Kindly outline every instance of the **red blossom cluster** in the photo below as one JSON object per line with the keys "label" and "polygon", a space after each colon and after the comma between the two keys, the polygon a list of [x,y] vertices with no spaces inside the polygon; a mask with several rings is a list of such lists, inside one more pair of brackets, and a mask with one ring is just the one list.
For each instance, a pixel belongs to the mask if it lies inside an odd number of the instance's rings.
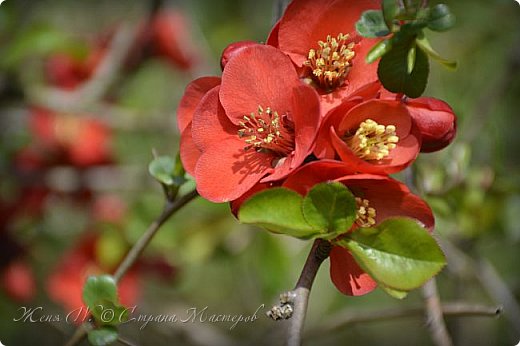
{"label": "red blossom cluster", "polygon": [[[284,186],[304,195],[318,182],[336,181],[343,184],[356,196],[357,218],[352,229],[375,226],[387,218],[399,216],[413,218],[431,232],[434,226],[433,215],[428,205],[405,186],[387,175],[401,171],[413,163],[420,152],[430,152],[442,149],[453,140],[456,130],[456,118],[451,108],[442,101],[427,97],[411,99],[385,91],[378,80],[376,64],[367,64],[364,57],[376,41],[357,35],[355,24],[365,10],[379,9],[380,0],[322,0],[293,0],[272,30],[265,45],[249,41],[233,43],[224,50],[221,61],[222,77],[202,77],[191,82],[187,87],[178,109],[178,125],[181,132],[181,157],[187,172],[195,178],[199,194],[212,202],[230,202],[235,215],[242,202],[256,192],[274,186]],[[363,295],[377,287],[375,281],[361,269],[346,249],[335,246],[331,253],[331,277],[337,288],[345,295]]]}
{"label": "red blossom cluster", "polygon": [[[102,261],[102,254],[97,250],[103,242],[101,231],[107,223],[113,228],[122,228],[125,215],[126,203],[116,196],[106,195],[93,190],[87,179],[88,170],[101,166],[114,166],[118,164],[112,148],[114,133],[107,124],[105,115],[59,112],[36,105],[29,105],[26,119],[28,140],[14,152],[11,167],[13,192],[6,198],[0,199],[0,285],[13,300],[28,301],[35,297],[37,284],[30,263],[29,246],[19,239],[19,224],[41,218],[57,199],[79,204],[89,212],[89,224],[74,248],[64,254],[47,279],[46,287],[50,297],[68,309],[76,309],[82,306],[81,291],[87,275],[113,271],[129,247],[121,231],[119,244],[124,250],[108,265]],[[149,57],[161,58],[175,68],[182,70],[192,69],[198,62],[196,52],[189,40],[187,18],[176,9],[161,9],[140,24],[134,41],[124,62],[125,73],[129,73]],[[56,53],[45,58],[44,69],[45,83],[50,87],[73,93],[94,78],[97,70],[109,53],[110,43],[117,28],[107,31],[88,44],[89,49],[85,57],[80,58],[67,53]],[[146,258],[138,263],[123,280],[121,295],[122,302],[129,305],[135,304],[139,291],[139,275],[143,272],[154,272],[166,279],[171,279],[177,270],[162,258]],[[65,179],[55,173],[65,172]]]}

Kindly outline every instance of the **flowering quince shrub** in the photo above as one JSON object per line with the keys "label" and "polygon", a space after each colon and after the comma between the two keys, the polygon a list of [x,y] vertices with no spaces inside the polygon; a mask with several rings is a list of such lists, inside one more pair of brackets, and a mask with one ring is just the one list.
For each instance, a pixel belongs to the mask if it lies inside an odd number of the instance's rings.
{"label": "flowering quince shrub", "polygon": [[357,296],[370,292],[378,286],[394,297],[402,298],[411,290],[420,286],[442,269],[446,262],[443,254],[433,237],[434,219],[430,207],[404,184],[388,176],[408,168],[421,152],[433,152],[445,147],[455,138],[456,118],[451,108],[443,101],[421,96],[427,78],[428,56],[452,66],[432,49],[424,35],[423,29],[442,31],[451,27],[453,18],[445,6],[441,8],[415,4],[413,8],[400,8],[395,1],[326,1],[293,0],[273,28],[265,44],[248,41],[232,43],[224,51],[221,58],[222,76],[198,78],[188,85],[178,108],[178,125],[181,132],[180,157],[187,172],[194,177],[199,195],[213,202],[231,202],[231,209],[241,222],[261,226],[270,231],[304,239],[322,239],[330,244],[330,274],[333,283],[342,294]]}

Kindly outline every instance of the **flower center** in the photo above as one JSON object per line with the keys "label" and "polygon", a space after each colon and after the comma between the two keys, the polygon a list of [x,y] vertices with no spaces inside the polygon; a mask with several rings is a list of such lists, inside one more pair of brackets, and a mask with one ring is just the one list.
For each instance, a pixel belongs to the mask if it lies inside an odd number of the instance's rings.
{"label": "flower center", "polygon": [[356,54],[353,50],[354,42],[348,43],[349,35],[340,34],[335,38],[328,35],[326,41],[318,41],[319,49],[310,49],[308,55],[308,59],[304,64],[312,69],[312,74],[311,78],[321,87],[329,91],[337,87],[341,86],[344,82],[351,66],[351,61]]}
{"label": "flower center", "polygon": [[345,141],[349,147],[353,150],[354,154],[360,158],[367,161],[376,160],[376,161],[381,160],[388,156],[391,150],[395,148],[400,138],[396,134],[396,127],[393,125],[381,125],[371,119],[367,119],[360,124],[356,132],[353,136],[346,136]]}
{"label": "flower center", "polygon": [[369,206],[369,200],[356,197],[355,199],[357,207],[356,218],[356,224],[361,227],[370,227],[375,225],[376,210],[372,207]]}
{"label": "flower center", "polygon": [[269,107],[264,110],[260,105],[256,114],[252,112],[250,115],[245,115],[239,124],[241,128],[238,131],[238,136],[243,139],[247,145],[243,149],[247,151],[254,148],[258,152],[269,152],[274,153],[280,156],[286,156],[292,152],[294,148],[294,125],[288,118],[287,114],[280,115]]}

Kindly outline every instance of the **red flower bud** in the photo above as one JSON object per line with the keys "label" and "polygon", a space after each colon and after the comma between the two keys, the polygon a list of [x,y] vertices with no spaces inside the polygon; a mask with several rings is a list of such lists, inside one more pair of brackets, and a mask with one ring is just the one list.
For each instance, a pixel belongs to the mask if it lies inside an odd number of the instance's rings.
{"label": "red flower bud", "polygon": [[408,110],[411,116],[419,129],[421,133],[422,141],[421,152],[434,152],[442,149],[451,143],[456,134],[456,117],[450,106],[444,102],[435,98],[423,97],[424,98],[411,99],[406,101]]}
{"label": "red flower bud", "polygon": [[221,67],[223,71],[225,69],[224,68],[229,61],[231,59],[245,48],[250,47],[255,45],[259,45],[259,43],[253,41],[249,41],[245,40],[247,41],[241,41],[232,43],[227,46],[224,50],[221,57]]}

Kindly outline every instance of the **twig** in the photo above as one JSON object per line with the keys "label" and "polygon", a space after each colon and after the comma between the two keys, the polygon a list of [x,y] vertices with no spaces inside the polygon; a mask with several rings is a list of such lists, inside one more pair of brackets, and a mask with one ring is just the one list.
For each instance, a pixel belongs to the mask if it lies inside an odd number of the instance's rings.
{"label": "twig", "polygon": [[136,345],[125,339],[120,337],[118,337],[117,342],[123,345],[128,346],[136,346]]}
{"label": "twig", "polygon": [[172,202],[167,202],[159,218],[153,222],[139,240],[134,245],[119,266],[114,274],[114,278],[117,283],[120,280],[132,266],[160,228],[173,214],[199,195],[194,189],[180,198]]}
{"label": "twig", "polygon": [[[167,202],[161,214],[148,228],[138,241],[134,245],[116,270],[114,277],[115,281],[118,282],[134,264],[146,247],[160,228],[173,214],[199,195],[195,189],[193,190],[173,202]],[[79,343],[94,327],[92,322],[88,321],[79,326],[71,338],[65,345],[68,346],[73,346]]]}
{"label": "twig", "polygon": [[127,23],[122,25],[113,38],[107,53],[102,61],[96,69],[91,78],[77,89],[73,91],[67,91],[55,88],[45,87],[28,88],[29,98],[35,103],[60,112],[69,112],[73,110],[79,112],[84,112],[88,110],[88,107],[100,100],[106,93],[118,77],[123,66],[124,61],[128,55],[136,36],[137,30],[137,25],[132,25]]}
{"label": "twig", "polygon": [[310,291],[317,272],[321,264],[329,255],[332,247],[330,243],[323,240],[319,239],[315,241],[300,275],[300,277],[294,289],[281,295],[280,304],[275,306],[268,312],[268,316],[275,320],[282,319],[291,319],[288,330],[287,346],[299,346],[302,342],[302,334],[307,308]]}
{"label": "twig", "polygon": [[454,271],[461,276],[467,276],[468,271],[476,277],[492,299],[498,304],[504,306],[504,315],[508,320],[513,329],[520,334],[520,306],[512,292],[493,266],[488,260],[483,259],[478,262],[465,253],[452,243],[445,239],[441,239],[440,243],[448,259],[450,270]]}
{"label": "twig", "polygon": [[[350,309],[345,312],[339,313],[329,318],[319,327],[313,329],[305,335],[310,338],[332,333],[340,330],[347,326],[358,323],[375,322],[388,320],[392,320],[396,318],[409,318],[423,315],[426,309],[424,307],[395,308],[381,309],[374,311],[353,311]],[[440,306],[444,315],[456,317],[466,317],[470,316],[477,317],[492,317],[499,316],[503,311],[501,307],[480,305],[463,302],[455,302],[451,303],[445,303]]]}
{"label": "twig", "polygon": [[422,291],[425,303],[428,325],[435,345],[440,346],[451,346],[453,343],[449,334],[443,318],[443,312],[438,292],[435,278],[431,278],[422,288]]}

